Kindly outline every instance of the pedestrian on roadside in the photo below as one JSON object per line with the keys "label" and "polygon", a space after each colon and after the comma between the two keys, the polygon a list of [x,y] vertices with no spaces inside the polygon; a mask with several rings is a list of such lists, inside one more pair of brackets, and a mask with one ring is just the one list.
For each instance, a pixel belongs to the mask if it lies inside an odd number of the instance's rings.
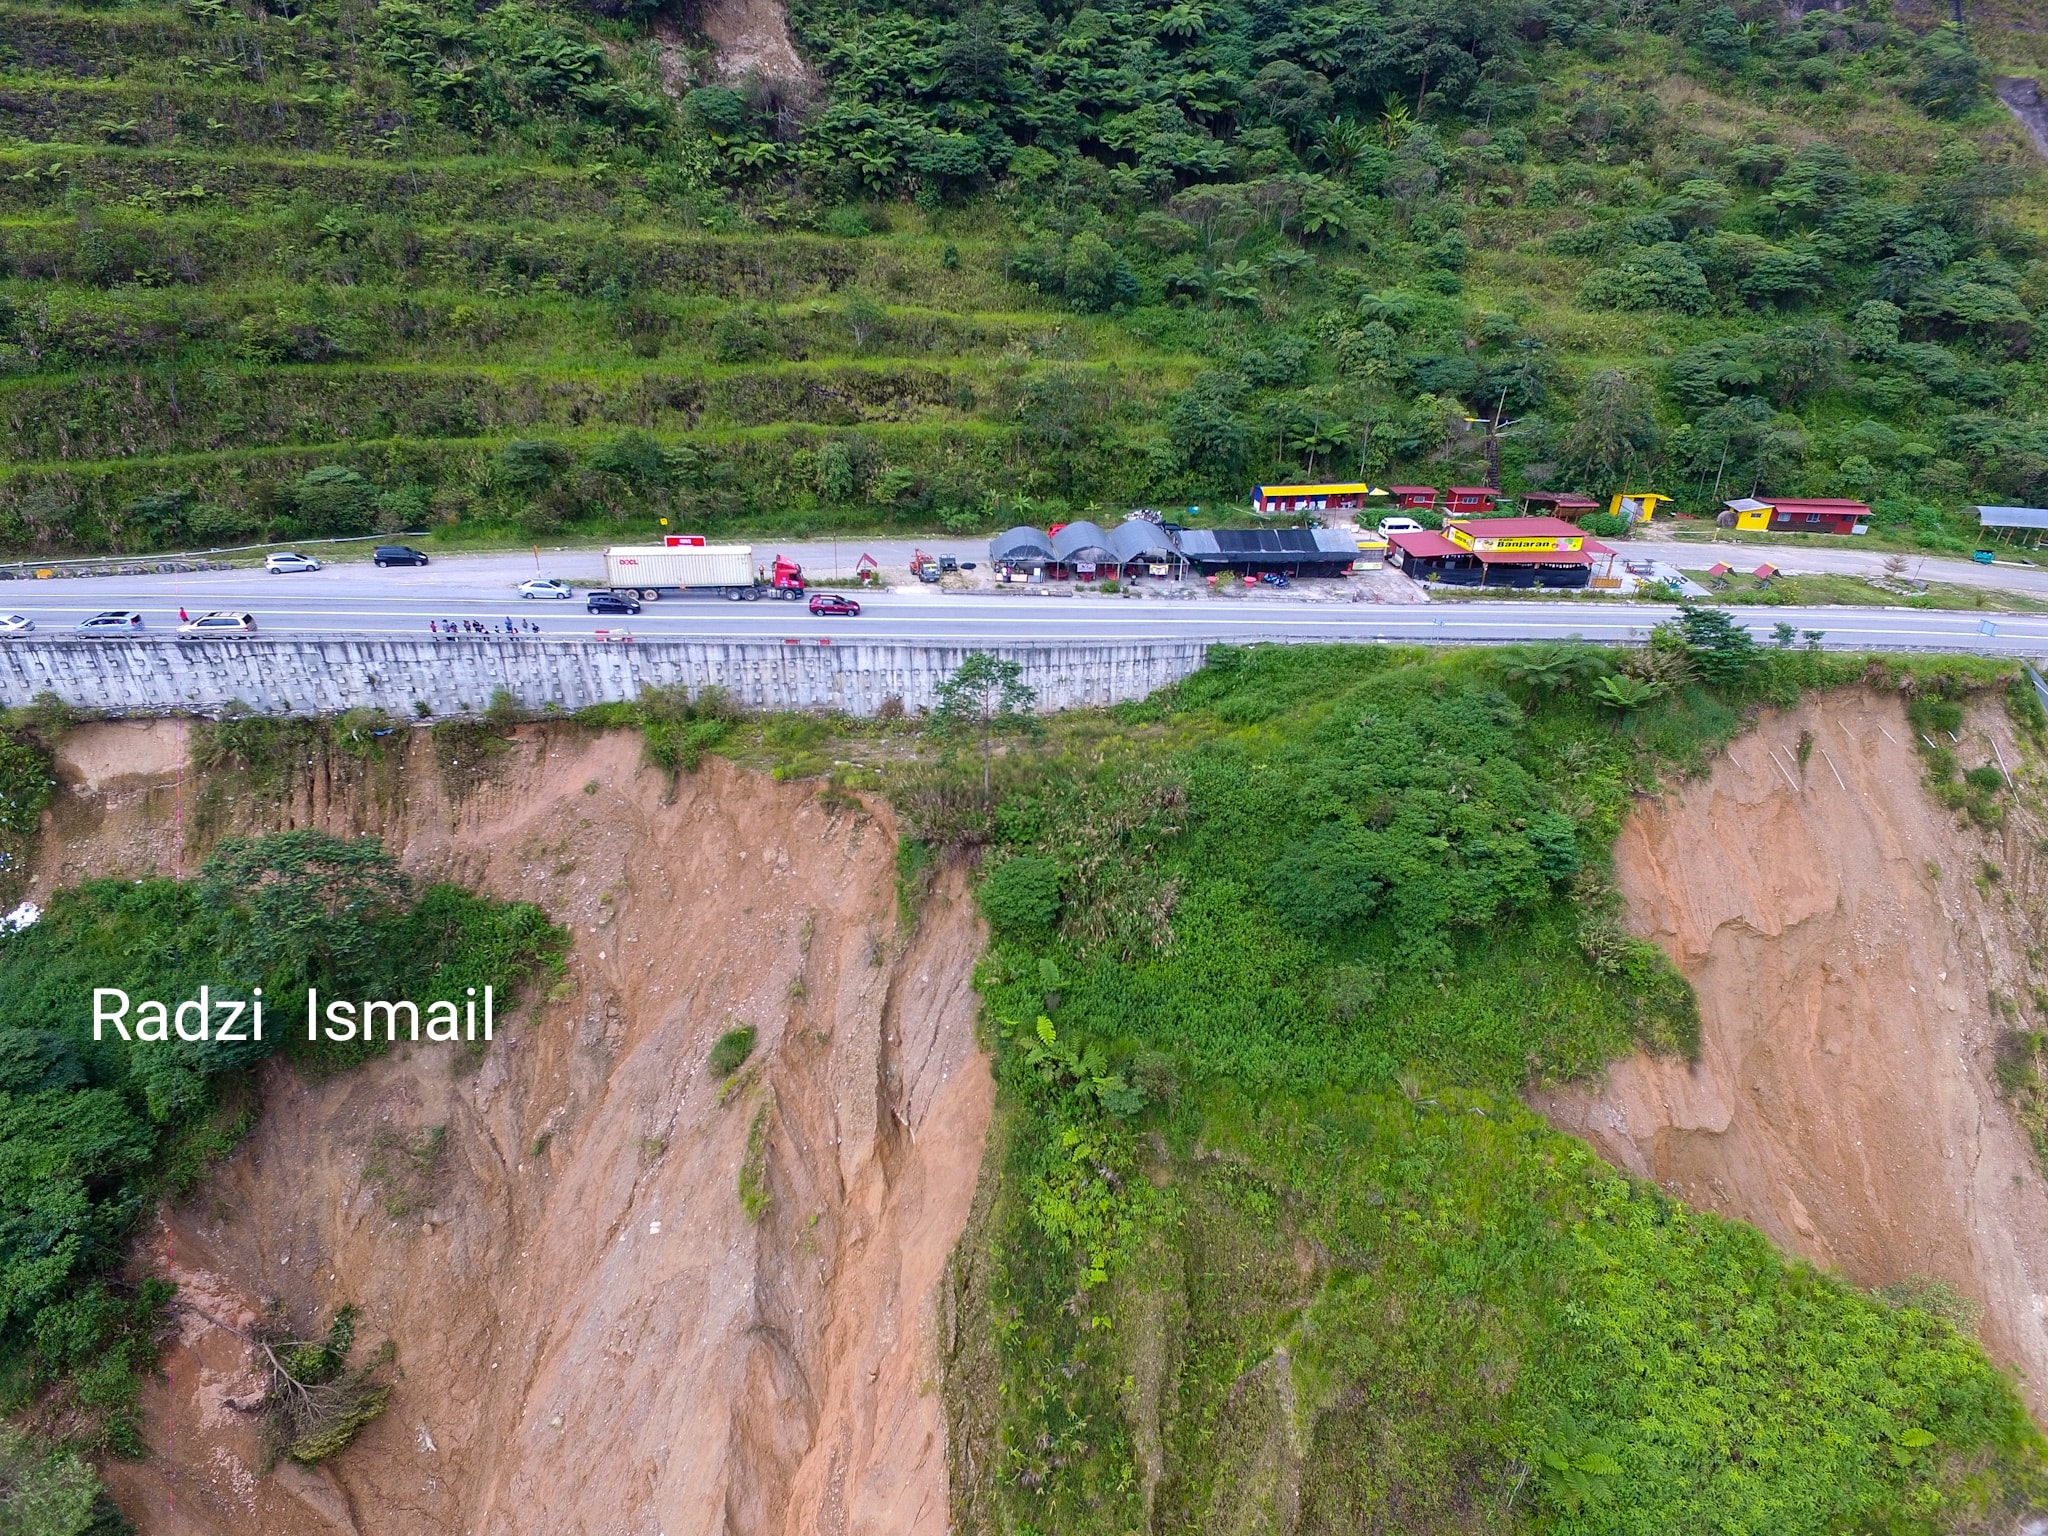
{"label": "pedestrian on roadside", "polygon": [[179,618],[181,622],[189,622],[189,616],[185,607],[182,604],[179,609]]}
{"label": "pedestrian on roadside", "polygon": [[430,632],[437,638],[439,638],[440,632],[438,622],[430,619]]}

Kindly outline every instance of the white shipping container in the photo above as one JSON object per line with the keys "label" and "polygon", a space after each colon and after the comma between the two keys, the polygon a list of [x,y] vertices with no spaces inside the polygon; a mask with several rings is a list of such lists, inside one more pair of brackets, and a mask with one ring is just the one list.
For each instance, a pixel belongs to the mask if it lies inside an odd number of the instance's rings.
{"label": "white shipping container", "polygon": [[751,545],[705,545],[701,546],[629,546],[609,548],[605,551],[606,581],[611,587],[641,589],[750,587],[757,577]]}

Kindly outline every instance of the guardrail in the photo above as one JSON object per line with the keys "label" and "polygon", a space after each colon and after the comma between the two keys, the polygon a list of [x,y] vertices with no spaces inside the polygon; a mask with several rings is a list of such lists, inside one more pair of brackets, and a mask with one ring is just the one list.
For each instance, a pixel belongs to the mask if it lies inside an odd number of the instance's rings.
{"label": "guardrail", "polygon": [[236,568],[220,556],[368,542],[381,543],[429,537],[425,530],[405,532],[278,541],[238,546],[211,547],[203,551],[176,551],[145,555],[98,555],[0,561],[0,580],[23,579],[49,579],[62,577],[185,573]]}

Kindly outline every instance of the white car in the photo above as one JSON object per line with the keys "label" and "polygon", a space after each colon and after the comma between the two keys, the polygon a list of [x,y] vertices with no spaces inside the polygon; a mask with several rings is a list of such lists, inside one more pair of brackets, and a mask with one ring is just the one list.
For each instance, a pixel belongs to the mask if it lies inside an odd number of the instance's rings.
{"label": "white car", "polygon": [[295,552],[275,552],[265,556],[264,569],[271,573],[293,573],[317,571],[322,568],[321,562],[315,558],[302,555]]}
{"label": "white car", "polygon": [[79,631],[91,633],[125,632],[140,631],[144,626],[143,616],[139,611],[127,610],[108,610],[81,621],[76,627]]}
{"label": "white car", "polygon": [[35,624],[33,620],[25,616],[17,614],[0,615],[0,635],[9,635],[25,633],[34,630]]}
{"label": "white car", "polygon": [[535,577],[520,583],[517,589],[523,599],[552,599],[569,600],[575,595],[564,582],[550,578]]}
{"label": "white car", "polygon": [[180,625],[179,633],[183,636],[254,634],[257,627],[253,615],[245,612],[211,611],[200,615]]}

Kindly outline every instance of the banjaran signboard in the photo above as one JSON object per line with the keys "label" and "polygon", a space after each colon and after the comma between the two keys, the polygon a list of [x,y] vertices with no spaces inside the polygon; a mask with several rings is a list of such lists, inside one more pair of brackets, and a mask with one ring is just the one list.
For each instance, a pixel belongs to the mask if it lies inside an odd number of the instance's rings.
{"label": "banjaran signboard", "polygon": [[1465,529],[1451,524],[1445,531],[1446,537],[1452,542],[1468,550],[1487,553],[1529,553],[1570,552],[1579,550],[1583,544],[1583,537],[1518,537],[1476,538]]}

